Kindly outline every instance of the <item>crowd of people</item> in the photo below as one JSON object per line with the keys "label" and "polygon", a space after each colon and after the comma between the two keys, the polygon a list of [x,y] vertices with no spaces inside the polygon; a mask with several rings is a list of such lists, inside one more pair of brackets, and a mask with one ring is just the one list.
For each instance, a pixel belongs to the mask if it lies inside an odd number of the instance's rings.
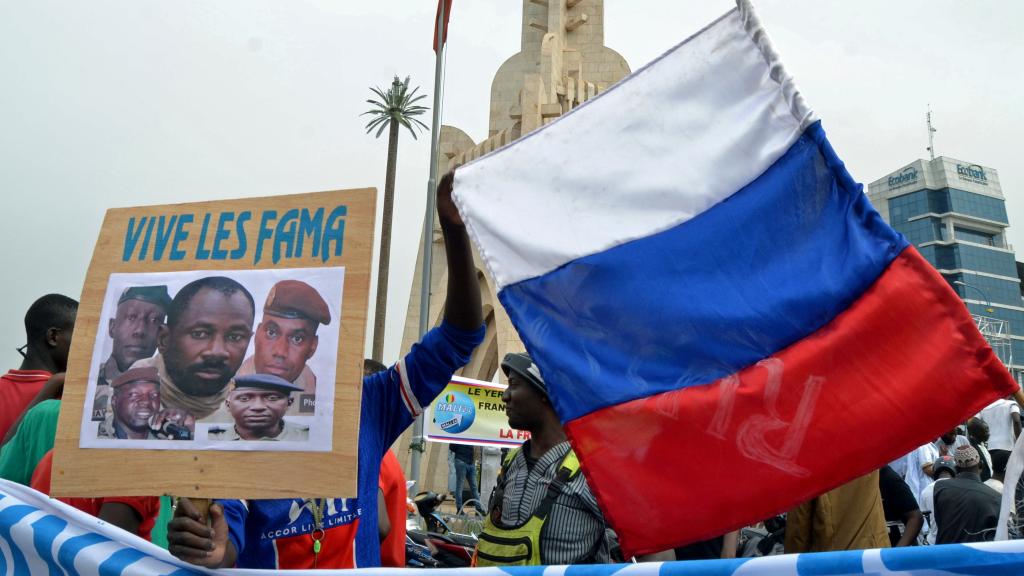
{"label": "crowd of people", "polygon": [[[404,477],[390,446],[468,361],[485,334],[475,267],[467,231],[451,199],[452,176],[441,179],[437,204],[449,272],[443,321],[392,367],[365,362],[358,441],[358,484],[355,498],[216,500],[205,514],[187,498],[147,497],[66,498],[68,504],[165,547],[176,557],[199,566],[287,569],[404,566],[406,501]],[[291,395],[315,391],[315,377],[305,363],[316,351],[316,327],[332,321],[320,295],[293,284],[271,291],[256,332],[256,357],[244,359],[255,318],[255,303],[242,286],[204,282],[170,297],[165,287],[139,287],[124,292],[108,328],[114,350],[102,366],[93,413],[101,437],[164,439],[177,428],[193,433],[195,422],[223,410],[236,425],[209,432],[230,440],[284,440],[307,437],[283,416],[300,412]],[[886,466],[805,502],[785,514],[785,531],[768,529],[779,545],[758,553],[841,550],[993,540],[1008,461],[1021,427],[1020,407],[1010,398],[994,402],[971,420]],[[530,432],[530,439],[503,458],[496,486],[487,503],[480,501],[476,460],[471,448],[452,447],[453,487],[460,510],[464,481],[485,521],[473,561],[479,566],[598,563],[620,560],[614,538],[551,403],[541,371],[527,354],[508,354],[500,364],[509,384],[503,395],[509,426]],[[21,367],[0,377],[0,477],[49,493],[56,423],[78,303],[53,293],[37,300],[25,315],[26,339]],[[740,530],[703,542],[635,559],[639,561],[733,557],[745,553]],[[208,338],[188,340],[194,307],[237,308],[248,323],[212,327]],[[202,391],[203,403],[176,393],[184,389]],[[167,414],[175,399],[182,400],[180,414]]]}
{"label": "crowd of people", "polygon": [[964,428],[957,427],[878,470],[851,481],[791,510],[787,516],[785,547],[786,552],[826,551],[989,541],[994,539],[999,518],[1005,473],[1010,450],[1020,432],[1020,408],[1012,399],[1000,399],[967,422]]}

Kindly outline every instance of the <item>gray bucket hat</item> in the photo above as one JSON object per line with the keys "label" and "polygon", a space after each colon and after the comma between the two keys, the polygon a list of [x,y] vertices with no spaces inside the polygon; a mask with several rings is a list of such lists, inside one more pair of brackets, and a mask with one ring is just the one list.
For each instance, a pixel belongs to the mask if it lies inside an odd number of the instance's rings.
{"label": "gray bucket hat", "polygon": [[508,353],[504,358],[500,366],[507,377],[512,371],[525,379],[546,397],[548,396],[547,388],[538,366],[532,360],[529,355],[522,353]]}

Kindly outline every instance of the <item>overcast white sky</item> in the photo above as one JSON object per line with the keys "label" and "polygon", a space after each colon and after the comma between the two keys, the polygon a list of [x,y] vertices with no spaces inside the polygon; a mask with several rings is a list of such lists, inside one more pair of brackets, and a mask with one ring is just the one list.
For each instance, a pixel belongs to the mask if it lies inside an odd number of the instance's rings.
{"label": "overcast white sky", "polygon": [[[431,0],[376,2],[345,0],[91,0],[6,0],[0,4],[0,189],[6,218],[0,229],[0,266],[5,272],[0,289],[0,368],[16,367],[20,361],[13,349],[24,342],[22,318],[30,302],[47,291],[78,297],[103,215],[107,208],[372,186],[383,189],[387,141],[363,134],[368,85],[387,85],[394,74],[409,75],[429,95],[433,81],[432,22],[436,3]],[[828,1],[762,0],[754,3],[776,46],[854,177],[865,184],[927,153],[923,113],[930,102],[934,113],[937,152],[999,169],[1011,222],[1010,241],[1024,250],[1024,165],[1020,153],[1024,114],[1021,110],[1024,2],[892,0]],[[444,123],[458,126],[478,141],[486,136],[490,83],[497,66],[519,49],[520,0],[456,0],[450,29]],[[606,44],[623,55],[634,70],[733,7],[729,0],[606,0]],[[397,356],[421,224],[428,167],[429,139],[403,136],[400,152],[386,356],[391,361]]]}

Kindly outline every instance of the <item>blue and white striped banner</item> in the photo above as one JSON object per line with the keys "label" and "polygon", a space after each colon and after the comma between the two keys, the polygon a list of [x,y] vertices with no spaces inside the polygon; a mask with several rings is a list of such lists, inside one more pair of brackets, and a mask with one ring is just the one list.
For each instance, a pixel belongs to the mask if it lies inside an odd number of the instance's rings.
{"label": "blue and white striped banner", "polygon": [[[106,576],[220,574],[243,575],[269,572],[254,570],[204,570],[178,561],[161,548],[21,485],[0,480],[0,575],[102,575]],[[580,576],[628,575],[768,576],[803,575],[830,576],[872,574],[928,575],[991,575],[1024,574],[1024,541],[1017,540],[973,545],[957,545],[778,556],[764,558],[641,564],[497,569],[490,568],[429,571],[434,576],[449,574],[547,576],[553,575]],[[421,570],[365,569],[334,572],[377,574],[401,572],[422,574]],[[314,571],[295,571],[300,574]]]}

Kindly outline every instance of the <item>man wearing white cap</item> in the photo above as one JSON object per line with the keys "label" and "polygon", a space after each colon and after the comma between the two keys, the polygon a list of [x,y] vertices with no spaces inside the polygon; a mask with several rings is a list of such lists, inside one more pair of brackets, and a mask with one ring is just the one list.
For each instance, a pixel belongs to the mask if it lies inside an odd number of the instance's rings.
{"label": "man wearing white cap", "polygon": [[998,492],[982,483],[980,476],[980,455],[971,445],[957,447],[954,454],[957,471],[957,476],[936,484],[934,490],[934,512],[938,525],[937,544],[944,544],[989,541],[994,539],[1000,511],[1000,496]]}

